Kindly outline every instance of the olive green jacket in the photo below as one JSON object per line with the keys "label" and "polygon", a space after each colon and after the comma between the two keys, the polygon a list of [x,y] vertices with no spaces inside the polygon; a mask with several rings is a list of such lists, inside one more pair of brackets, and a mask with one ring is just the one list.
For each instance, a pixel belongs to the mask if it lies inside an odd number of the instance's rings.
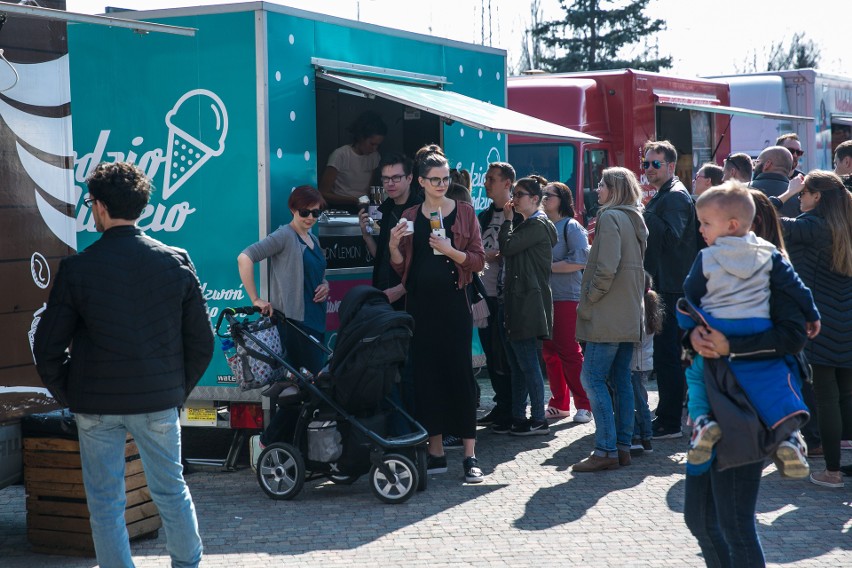
{"label": "olive green jacket", "polygon": [[504,221],[499,234],[500,255],[505,259],[505,326],[510,340],[519,340],[531,338],[549,338],[552,332],[553,318],[553,303],[549,282],[551,273],[552,255],[552,247],[557,243],[557,235],[554,225],[542,211],[514,225],[511,220]]}
{"label": "olive green jacket", "polygon": [[644,326],[644,272],[643,261],[647,243],[648,232],[639,208],[627,206],[613,206],[604,209],[598,216],[593,243],[582,279],[576,333],[576,339],[599,343],[636,342],[642,341]]}

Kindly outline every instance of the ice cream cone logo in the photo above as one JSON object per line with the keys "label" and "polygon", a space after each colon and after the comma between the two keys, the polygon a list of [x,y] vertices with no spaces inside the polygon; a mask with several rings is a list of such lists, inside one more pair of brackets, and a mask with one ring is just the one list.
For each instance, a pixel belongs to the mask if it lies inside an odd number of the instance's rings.
{"label": "ice cream cone logo", "polygon": [[[228,127],[228,116],[224,104],[216,94],[204,89],[197,89],[185,93],[167,114],[165,120],[168,127],[168,138],[166,167],[162,199],[167,199],[188,180],[212,157],[221,155],[224,150]],[[197,133],[197,137],[189,132]]]}

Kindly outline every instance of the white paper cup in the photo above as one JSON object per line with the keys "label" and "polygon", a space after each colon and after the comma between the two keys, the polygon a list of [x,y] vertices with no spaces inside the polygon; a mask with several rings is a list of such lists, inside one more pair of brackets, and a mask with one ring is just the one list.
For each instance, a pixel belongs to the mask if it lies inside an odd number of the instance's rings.
{"label": "white paper cup", "polygon": [[[446,238],[446,230],[442,228],[438,229],[432,229],[432,234],[437,236],[441,238]],[[441,252],[437,249],[433,249],[433,253],[436,255],[442,255],[445,254]]]}
{"label": "white paper cup", "polygon": [[414,221],[410,220],[406,220],[406,229],[404,233],[404,235],[409,235],[413,234],[414,230]]}

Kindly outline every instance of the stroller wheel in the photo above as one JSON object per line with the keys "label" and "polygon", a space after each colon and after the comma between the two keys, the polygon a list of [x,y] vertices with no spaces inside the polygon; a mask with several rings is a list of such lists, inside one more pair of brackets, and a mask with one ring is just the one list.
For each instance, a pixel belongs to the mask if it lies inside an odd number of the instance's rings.
{"label": "stroller wheel", "polygon": [[399,504],[408,500],[417,488],[419,475],[413,463],[409,458],[399,454],[387,454],[382,457],[382,462],[389,472],[389,476],[380,468],[374,465],[370,472],[371,486],[375,494],[382,502],[393,504]]}
{"label": "stroller wheel", "polygon": [[306,468],[300,452],[290,444],[282,443],[274,443],[265,448],[258,459],[257,472],[257,479],[262,489],[270,498],[280,500],[289,500],[296,496],[301,490],[304,484]]}

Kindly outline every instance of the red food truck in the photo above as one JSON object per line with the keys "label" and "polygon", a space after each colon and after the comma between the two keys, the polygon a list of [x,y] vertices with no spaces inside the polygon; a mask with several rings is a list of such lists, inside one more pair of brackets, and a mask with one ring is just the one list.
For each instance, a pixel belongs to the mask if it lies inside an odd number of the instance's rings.
{"label": "red food truck", "polygon": [[645,200],[650,199],[655,190],[646,183],[641,166],[643,144],[649,140],[671,140],[678,152],[676,174],[690,190],[694,174],[703,163],[710,161],[720,164],[731,151],[730,134],[731,115],[771,118],[780,115],[730,106],[729,86],[721,81],[677,77],[630,69],[562,74],[535,74],[508,79],[508,105],[510,109],[530,115],[601,138],[599,143],[569,142],[510,136],[508,155],[519,176],[537,172],[550,180],[562,180],[576,193],[578,215],[583,223],[593,218],[597,209],[595,189],[604,168],[611,166],[624,166],[635,172],[645,188]]}

